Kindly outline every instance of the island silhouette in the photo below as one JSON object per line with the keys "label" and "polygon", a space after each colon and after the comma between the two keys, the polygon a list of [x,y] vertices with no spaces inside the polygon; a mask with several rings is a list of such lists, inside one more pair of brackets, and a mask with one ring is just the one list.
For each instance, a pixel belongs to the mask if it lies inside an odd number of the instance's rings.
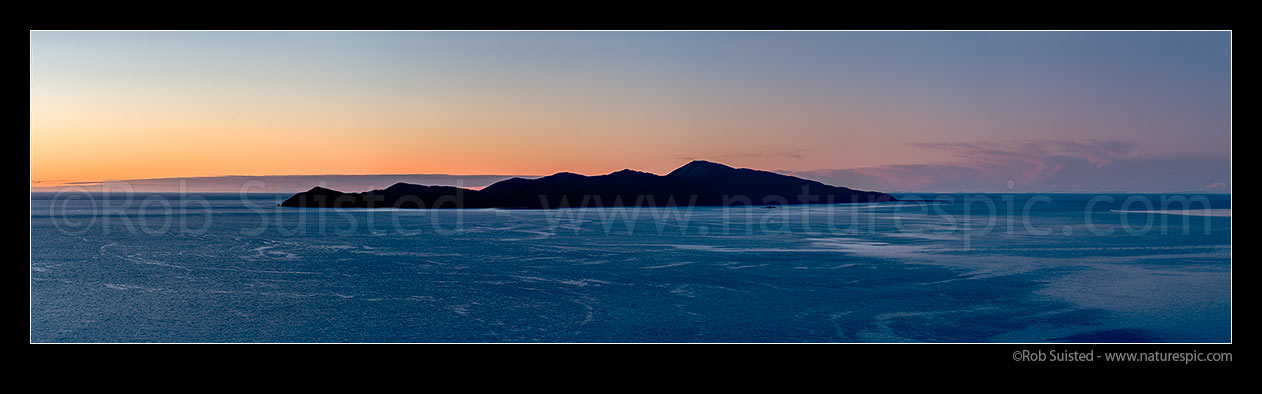
{"label": "island silhouette", "polygon": [[357,193],[347,193],[320,187],[295,194],[279,205],[285,207],[336,208],[498,208],[547,209],[593,207],[758,206],[886,202],[898,201],[889,194],[827,185],[819,182],[771,172],[730,166],[697,159],[663,176],[627,169],[604,175],[592,176],[563,172],[535,179],[513,178],[501,181],[478,190],[446,186],[432,186],[398,183],[387,188]]}

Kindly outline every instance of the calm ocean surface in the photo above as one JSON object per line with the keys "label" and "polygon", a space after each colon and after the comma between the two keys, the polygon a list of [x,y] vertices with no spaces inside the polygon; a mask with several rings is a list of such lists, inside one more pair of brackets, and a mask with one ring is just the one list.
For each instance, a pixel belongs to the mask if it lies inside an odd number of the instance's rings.
{"label": "calm ocean surface", "polygon": [[[1226,342],[1231,340],[1230,195],[900,195],[934,202],[760,208],[676,208],[532,210],[326,210],[276,207],[286,194],[121,195],[31,193],[31,333],[34,342],[970,342]],[[1191,213],[1179,198],[1192,198]]]}

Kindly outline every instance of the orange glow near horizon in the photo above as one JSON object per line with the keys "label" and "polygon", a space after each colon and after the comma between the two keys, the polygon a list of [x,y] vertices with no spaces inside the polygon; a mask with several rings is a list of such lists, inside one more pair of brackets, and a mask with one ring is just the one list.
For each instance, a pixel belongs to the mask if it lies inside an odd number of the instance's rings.
{"label": "orange glow near horizon", "polygon": [[504,107],[523,110],[501,111],[494,117],[452,107],[444,111],[410,111],[404,108],[367,114],[350,108],[321,103],[265,114],[256,108],[286,107],[279,97],[227,107],[205,104],[199,97],[187,102],[145,102],[133,97],[83,99],[71,96],[32,101],[31,186],[51,186],[66,182],[227,175],[416,174],[464,174],[545,175],[563,171],[598,175],[626,168],[664,174],[694,158],[753,168],[805,170],[819,168],[880,164],[881,160],[869,150],[852,148],[862,145],[871,146],[879,141],[842,132],[820,139],[847,143],[832,149],[840,154],[824,160],[812,160],[798,155],[804,142],[776,134],[762,133],[758,124],[775,120],[735,116],[697,128],[694,122],[653,121],[652,115],[637,124],[594,112],[596,108],[551,108],[527,102],[503,102]]}

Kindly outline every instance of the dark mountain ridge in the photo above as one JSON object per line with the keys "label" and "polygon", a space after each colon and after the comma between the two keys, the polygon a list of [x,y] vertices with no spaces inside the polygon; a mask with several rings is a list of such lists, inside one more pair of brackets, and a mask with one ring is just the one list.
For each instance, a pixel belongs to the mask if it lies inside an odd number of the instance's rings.
{"label": "dark mountain ridge", "polygon": [[764,171],[733,167],[699,160],[688,163],[664,176],[627,169],[604,175],[592,176],[563,172],[535,179],[513,178],[495,183],[480,190],[443,186],[428,186],[399,183],[384,189],[358,193],[345,193],[320,187],[296,194],[280,204],[287,207],[384,208],[509,208],[548,209],[578,207],[614,207],[721,206],[824,204],[897,201],[888,194],[827,185],[820,182]]}

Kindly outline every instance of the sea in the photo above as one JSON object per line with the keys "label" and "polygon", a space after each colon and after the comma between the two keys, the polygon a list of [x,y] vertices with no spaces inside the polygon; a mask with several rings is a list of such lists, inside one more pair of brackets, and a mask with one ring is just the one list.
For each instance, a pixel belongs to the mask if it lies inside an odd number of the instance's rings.
{"label": "sea", "polygon": [[279,208],[286,194],[62,193],[31,192],[30,339],[34,342],[823,342],[1077,343],[1126,342],[1218,343],[1232,341],[1230,194],[896,194],[897,203],[780,206],[575,208],[552,210],[470,209],[411,210]]}

